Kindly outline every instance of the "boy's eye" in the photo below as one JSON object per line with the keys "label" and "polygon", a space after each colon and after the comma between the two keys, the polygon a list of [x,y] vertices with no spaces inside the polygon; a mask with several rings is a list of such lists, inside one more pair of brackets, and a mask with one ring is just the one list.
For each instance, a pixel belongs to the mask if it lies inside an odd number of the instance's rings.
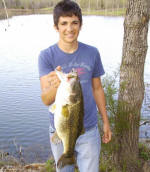
{"label": "boy's eye", "polygon": [[66,25],[68,23],[66,22],[62,22],[61,25]]}
{"label": "boy's eye", "polygon": [[73,24],[78,24],[79,22],[78,21],[74,21]]}
{"label": "boy's eye", "polygon": [[[75,25],[79,24],[79,21],[73,21],[72,24]],[[67,25],[69,23],[65,22],[63,22],[59,24],[63,25]]]}

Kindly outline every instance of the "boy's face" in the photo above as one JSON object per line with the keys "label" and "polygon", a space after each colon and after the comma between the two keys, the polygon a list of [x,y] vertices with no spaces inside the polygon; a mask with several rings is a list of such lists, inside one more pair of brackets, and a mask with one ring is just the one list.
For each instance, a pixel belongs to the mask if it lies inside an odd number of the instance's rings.
{"label": "boy's face", "polygon": [[59,38],[61,42],[66,43],[72,44],[72,43],[76,42],[79,34],[79,32],[81,28],[80,22],[78,17],[74,15],[70,17],[68,16],[62,17],[64,16],[59,17],[58,26],[58,27],[55,26],[56,29],[59,33]]}

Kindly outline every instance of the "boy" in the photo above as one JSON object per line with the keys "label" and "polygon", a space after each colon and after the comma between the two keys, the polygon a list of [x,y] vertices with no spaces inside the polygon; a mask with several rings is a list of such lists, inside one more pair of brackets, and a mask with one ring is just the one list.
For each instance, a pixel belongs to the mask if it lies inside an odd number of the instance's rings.
{"label": "boy", "polygon": [[[85,133],[78,138],[76,142],[75,151],[76,158],[77,162],[80,172],[99,172],[99,167],[100,143],[101,143],[100,136],[97,125],[97,107],[101,114],[103,121],[103,128],[104,134],[102,139],[104,143],[108,143],[111,139],[111,132],[107,115],[105,104],[105,100],[104,93],[101,82],[100,76],[104,74],[104,70],[103,68],[98,50],[95,47],[87,45],[78,41],[78,37],[82,24],[82,17],[81,10],[77,3],[73,1],[69,0],[63,0],[58,3],[55,7],[53,12],[54,22],[54,26],[59,35],[59,39],[58,43],[53,45],[46,49],[42,51],[39,56],[39,69],[41,88],[42,92],[41,96],[42,100],[45,105],[50,105],[55,101],[56,92],[60,82],[54,70],[57,69],[67,73],[74,67],[77,71],[79,76],[83,94],[84,102],[84,123]],[[63,152],[63,147],[62,143],[57,144],[51,143],[51,147],[54,157],[56,164],[59,158]],[[55,130],[54,121],[54,116],[50,112],[50,139]],[[58,172],[74,172],[74,165],[68,165],[61,169],[56,168]]]}

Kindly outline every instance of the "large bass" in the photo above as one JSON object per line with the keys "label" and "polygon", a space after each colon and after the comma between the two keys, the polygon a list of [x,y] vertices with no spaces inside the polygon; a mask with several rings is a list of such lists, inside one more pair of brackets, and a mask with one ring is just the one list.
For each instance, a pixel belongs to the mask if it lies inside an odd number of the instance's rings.
{"label": "large bass", "polygon": [[64,151],[57,163],[57,167],[60,168],[64,167],[66,165],[70,165],[74,163],[74,150],[77,138],[83,133],[84,133],[83,121],[84,113],[84,109],[82,91],[77,72],[73,69],[70,73],[64,73],[60,71],[56,71],[56,73],[61,81],[61,82],[57,90],[55,101],[55,103],[50,107],[50,111],[54,113],[54,124],[56,129],[56,133],[53,136],[51,141],[56,142],[57,135],[61,140],[63,144],[64,150]]}

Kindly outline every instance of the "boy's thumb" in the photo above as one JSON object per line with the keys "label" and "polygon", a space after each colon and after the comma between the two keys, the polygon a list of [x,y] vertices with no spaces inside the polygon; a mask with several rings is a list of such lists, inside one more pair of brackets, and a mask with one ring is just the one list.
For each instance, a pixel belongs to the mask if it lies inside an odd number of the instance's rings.
{"label": "boy's thumb", "polygon": [[56,70],[61,71],[61,66],[57,66],[56,69]]}

